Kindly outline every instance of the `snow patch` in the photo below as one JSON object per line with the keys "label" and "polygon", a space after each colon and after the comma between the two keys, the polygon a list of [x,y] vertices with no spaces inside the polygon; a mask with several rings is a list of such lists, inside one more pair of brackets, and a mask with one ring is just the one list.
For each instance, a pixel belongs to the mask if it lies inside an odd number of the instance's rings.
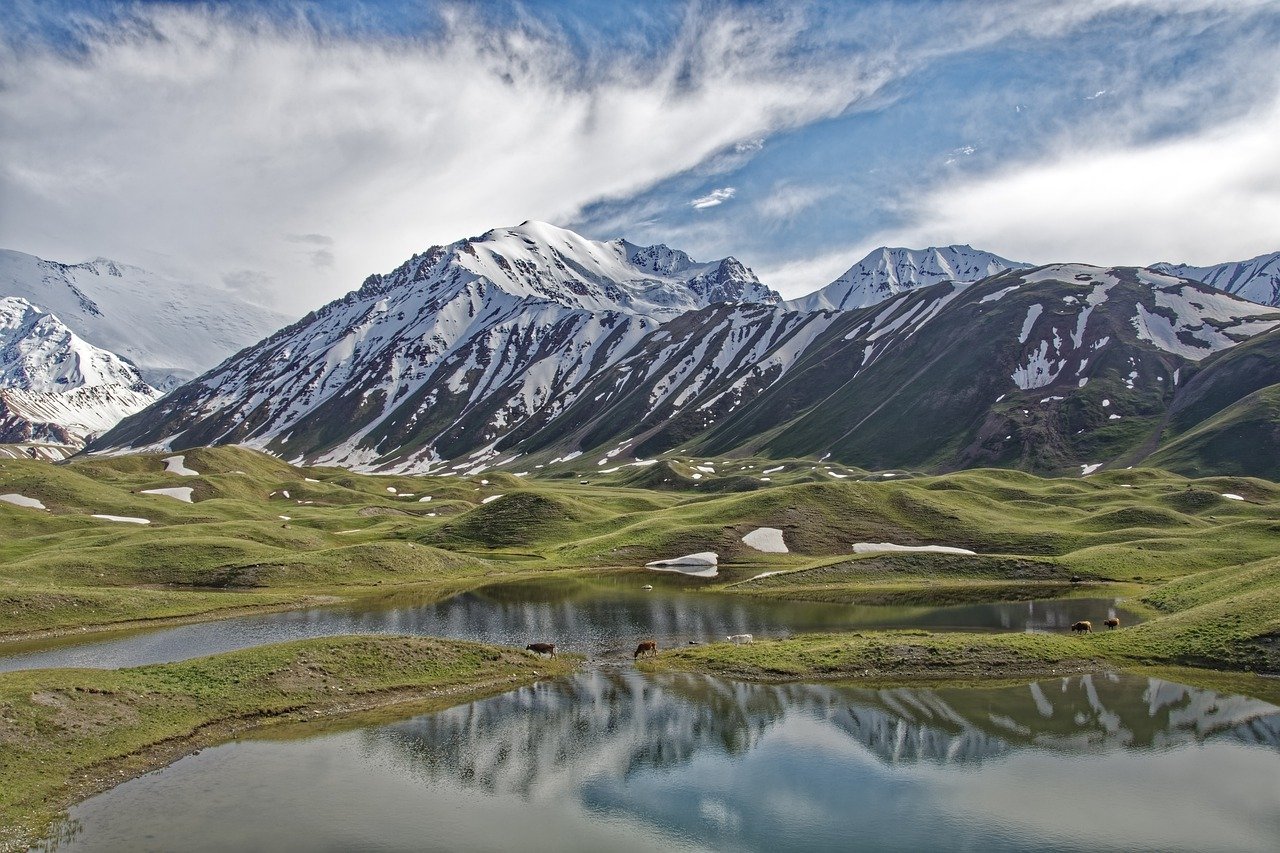
{"label": "snow patch", "polygon": [[148,519],[133,517],[127,517],[104,514],[95,514],[91,517],[105,520],[123,523],[129,523],[143,525],[147,525],[151,523]]}
{"label": "snow patch", "polygon": [[1025,344],[1029,337],[1032,328],[1037,319],[1043,311],[1043,306],[1037,302],[1029,308],[1020,333],[1019,339],[1019,343]]}
{"label": "snow patch", "polygon": [[758,551],[769,553],[788,553],[789,550],[785,543],[782,530],[770,527],[762,527],[754,530],[743,536],[741,541],[748,546]]}
{"label": "snow patch", "polygon": [[700,552],[671,559],[654,561],[646,564],[646,568],[657,571],[673,571],[692,576],[709,578],[718,576],[718,554],[714,552]]}
{"label": "snow patch", "polygon": [[922,552],[967,555],[977,555],[974,551],[957,547],[933,545],[919,546],[907,546],[888,543],[857,543],[852,546],[855,553],[909,552]]}
{"label": "snow patch", "polygon": [[481,500],[481,504],[487,504],[497,500],[504,496],[501,494],[494,495],[488,496]]}
{"label": "snow patch", "polygon": [[14,493],[0,495],[0,501],[2,501],[16,506],[41,510],[46,510],[45,505],[39,500]]}
{"label": "snow patch", "polygon": [[1229,493],[1222,493],[1221,496],[1226,499],[1238,501],[1243,501],[1246,499],[1244,497],[1237,494]]}
{"label": "snow patch", "polygon": [[187,503],[193,503],[193,487],[174,487],[172,488],[162,488],[146,490],[141,490],[141,494],[157,495],[169,497]]}
{"label": "snow patch", "polygon": [[185,455],[175,455],[164,459],[166,466],[166,472],[180,476],[199,476],[199,472],[185,466]]}

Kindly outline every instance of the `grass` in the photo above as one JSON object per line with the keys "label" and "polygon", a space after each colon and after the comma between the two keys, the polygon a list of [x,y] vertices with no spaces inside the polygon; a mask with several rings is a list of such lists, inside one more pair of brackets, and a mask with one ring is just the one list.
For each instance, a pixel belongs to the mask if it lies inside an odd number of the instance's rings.
{"label": "grass", "polygon": [[537,678],[568,673],[573,661],[537,659],[526,653],[479,644],[410,637],[349,637],[293,642],[176,663],[120,670],[37,670],[0,675],[0,850],[19,850],[42,835],[66,805],[200,747],[265,724],[343,714],[399,702],[436,698],[442,704],[456,704],[460,697],[531,682]]}
{"label": "grass", "polygon": [[1057,635],[1031,634],[944,634],[921,631],[886,631],[804,636],[739,645],[717,643],[665,652],[643,664],[645,668],[709,672],[743,680],[769,681],[889,679],[897,681],[969,678],[996,679],[1082,672],[1093,668],[1095,657],[1086,639]]}
{"label": "grass", "polygon": [[[1179,591],[1202,587],[1206,600],[1227,597],[1236,569],[1280,556],[1280,485],[1248,477],[1210,477],[1192,480],[1152,468],[1104,472],[1085,478],[1042,478],[1009,469],[981,469],[927,477],[900,470],[892,476],[795,459],[710,460],[669,455],[649,467],[580,459],[519,478],[498,471],[462,476],[371,476],[330,468],[301,468],[241,447],[190,450],[184,463],[200,475],[182,478],[166,473],[161,454],[79,459],[60,465],[21,459],[0,459],[0,494],[14,492],[42,500],[48,512],[0,504],[0,638],[164,619],[214,617],[248,607],[298,606],[325,597],[355,598],[411,586],[419,595],[440,594],[548,572],[600,571],[698,551],[717,551],[722,575],[709,588],[729,594],[868,604],[942,604],[1088,593],[1096,589],[1150,597],[1150,606],[1172,618],[1188,608],[1174,604]],[[977,557],[908,553],[853,556],[855,542],[954,545],[978,551]],[[761,525],[782,529],[790,554],[762,554],[742,544],[742,535]],[[140,492],[175,484],[194,488],[195,504]],[[92,518],[95,512],[148,518],[147,527]],[[1271,574],[1253,573],[1253,596],[1274,588]],[[1234,654],[1222,664],[1237,667],[1244,658]],[[751,582],[762,571],[786,572]]]}

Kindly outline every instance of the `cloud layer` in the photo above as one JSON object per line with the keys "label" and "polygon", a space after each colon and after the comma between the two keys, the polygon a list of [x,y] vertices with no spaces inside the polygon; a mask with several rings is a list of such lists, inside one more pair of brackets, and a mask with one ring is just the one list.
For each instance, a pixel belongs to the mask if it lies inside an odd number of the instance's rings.
{"label": "cloud layer", "polygon": [[910,226],[873,236],[869,243],[910,244],[968,242],[1005,256],[1038,262],[1079,261],[1118,265],[1145,265],[1161,260],[1205,265],[1280,251],[1280,107],[1280,100],[1227,124],[1157,143],[1066,152],[1044,161],[1012,167],[976,179],[936,188],[910,204]]}
{"label": "cloud layer", "polygon": [[[625,196],[718,156],[748,157],[763,135],[837,113],[884,83],[874,61],[840,69],[806,59],[793,49],[803,21],[786,14],[689,14],[675,40],[660,54],[622,52],[588,69],[556,33],[518,27],[497,31],[457,14],[446,16],[440,38],[372,41],[325,36],[311,29],[196,10],[159,7],[127,23],[90,32],[82,57],[49,48],[7,52],[0,60],[0,243],[64,260],[102,253],[153,266],[187,264],[207,279],[222,279],[300,311],[429,246],[528,218],[566,221],[591,199]],[[298,240],[297,235],[325,235],[326,241]]]}
{"label": "cloud layer", "polygon": [[520,7],[496,17],[475,6],[444,6],[431,26],[409,33],[317,24],[306,14],[255,14],[255,4],[123,5],[108,19],[62,14],[77,43],[29,37],[38,25],[0,22],[0,245],[72,262],[99,254],[234,289],[247,297],[300,313],[429,246],[532,218],[580,226],[592,236],[666,241],[705,258],[733,252],[790,297],[823,285],[879,242],[915,245],[965,242],[1025,260],[1217,261],[1280,248],[1276,102],[1279,14],[1260,0],[953,0],[939,3],[667,4],[648,21],[650,4],[638,4],[607,44]]}

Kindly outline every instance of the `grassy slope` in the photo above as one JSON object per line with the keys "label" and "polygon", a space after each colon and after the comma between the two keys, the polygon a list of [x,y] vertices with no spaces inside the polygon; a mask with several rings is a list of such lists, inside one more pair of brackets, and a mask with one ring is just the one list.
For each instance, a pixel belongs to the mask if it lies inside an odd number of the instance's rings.
{"label": "grassy slope", "polygon": [[705,670],[743,678],[766,679],[835,679],[857,677],[933,678],[978,677],[1006,677],[1059,674],[1105,663],[1125,665],[1190,666],[1280,673],[1280,558],[1272,558],[1241,567],[1232,566],[1193,574],[1155,588],[1141,599],[1161,615],[1135,626],[1076,636],[1019,634],[975,635],[920,632],[888,632],[806,636],[741,646],[719,643],[664,653],[654,667]]}
{"label": "grassy slope", "polygon": [[[883,476],[801,460],[702,460],[672,457],[648,468],[580,460],[532,479],[494,473],[463,478],[365,476],[335,469],[301,469],[238,447],[190,451],[185,461],[200,477],[169,476],[158,456],[95,458],[61,465],[0,459],[0,493],[16,492],[43,500],[48,513],[0,504],[0,635],[204,614],[235,608],[297,604],[321,595],[359,596],[394,584],[444,593],[535,572],[641,565],[648,560],[711,549],[722,555],[722,576],[714,585],[725,592],[840,601],[932,603],[1063,594],[1068,578],[1149,585],[1280,555],[1280,487],[1267,481],[1233,476],[1191,480],[1152,469],[1106,472],[1086,478],[1044,479],[1010,470],[975,470],[934,477]],[[906,554],[850,558],[850,545],[861,542],[960,545],[986,555],[978,559]],[[781,528],[791,554],[761,554],[743,545],[741,535],[761,525]],[[196,504],[139,493],[144,489],[180,485],[195,488]],[[146,517],[154,523],[143,527],[93,519],[92,512]],[[750,491],[720,491],[721,484],[747,478],[760,487]],[[647,472],[662,475],[646,489],[634,486]],[[764,570],[790,573],[743,583]]]}
{"label": "grassy slope", "polygon": [[536,659],[525,653],[483,645],[421,638],[369,637],[294,642],[183,662],[122,670],[40,670],[0,675],[0,849],[24,849],[68,803],[146,768],[167,763],[184,752],[268,722],[344,713],[392,702],[447,697],[450,705],[466,694],[513,686],[569,671],[573,662]]}
{"label": "grassy slope", "polygon": [[1163,444],[1148,460],[1148,464],[1159,465],[1193,475],[1199,475],[1209,471],[1224,472],[1252,471],[1272,478],[1280,478],[1280,385],[1271,385],[1243,397]]}

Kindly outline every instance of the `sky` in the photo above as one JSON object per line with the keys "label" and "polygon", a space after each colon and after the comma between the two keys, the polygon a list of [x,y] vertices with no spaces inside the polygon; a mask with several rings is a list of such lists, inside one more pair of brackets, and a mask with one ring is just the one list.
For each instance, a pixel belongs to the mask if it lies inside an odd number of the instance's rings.
{"label": "sky", "polygon": [[1145,264],[1162,261],[1208,264],[1280,250],[1280,0],[881,0],[804,3],[566,0],[562,2],[132,2],[9,0],[0,21],[0,246],[68,263],[109,256],[298,315],[357,287],[368,274],[391,270],[417,251],[530,219],[551,221],[594,238],[668,243],[703,261],[733,254],[788,298],[825,285],[876,246],[966,243],[1019,261]]}

